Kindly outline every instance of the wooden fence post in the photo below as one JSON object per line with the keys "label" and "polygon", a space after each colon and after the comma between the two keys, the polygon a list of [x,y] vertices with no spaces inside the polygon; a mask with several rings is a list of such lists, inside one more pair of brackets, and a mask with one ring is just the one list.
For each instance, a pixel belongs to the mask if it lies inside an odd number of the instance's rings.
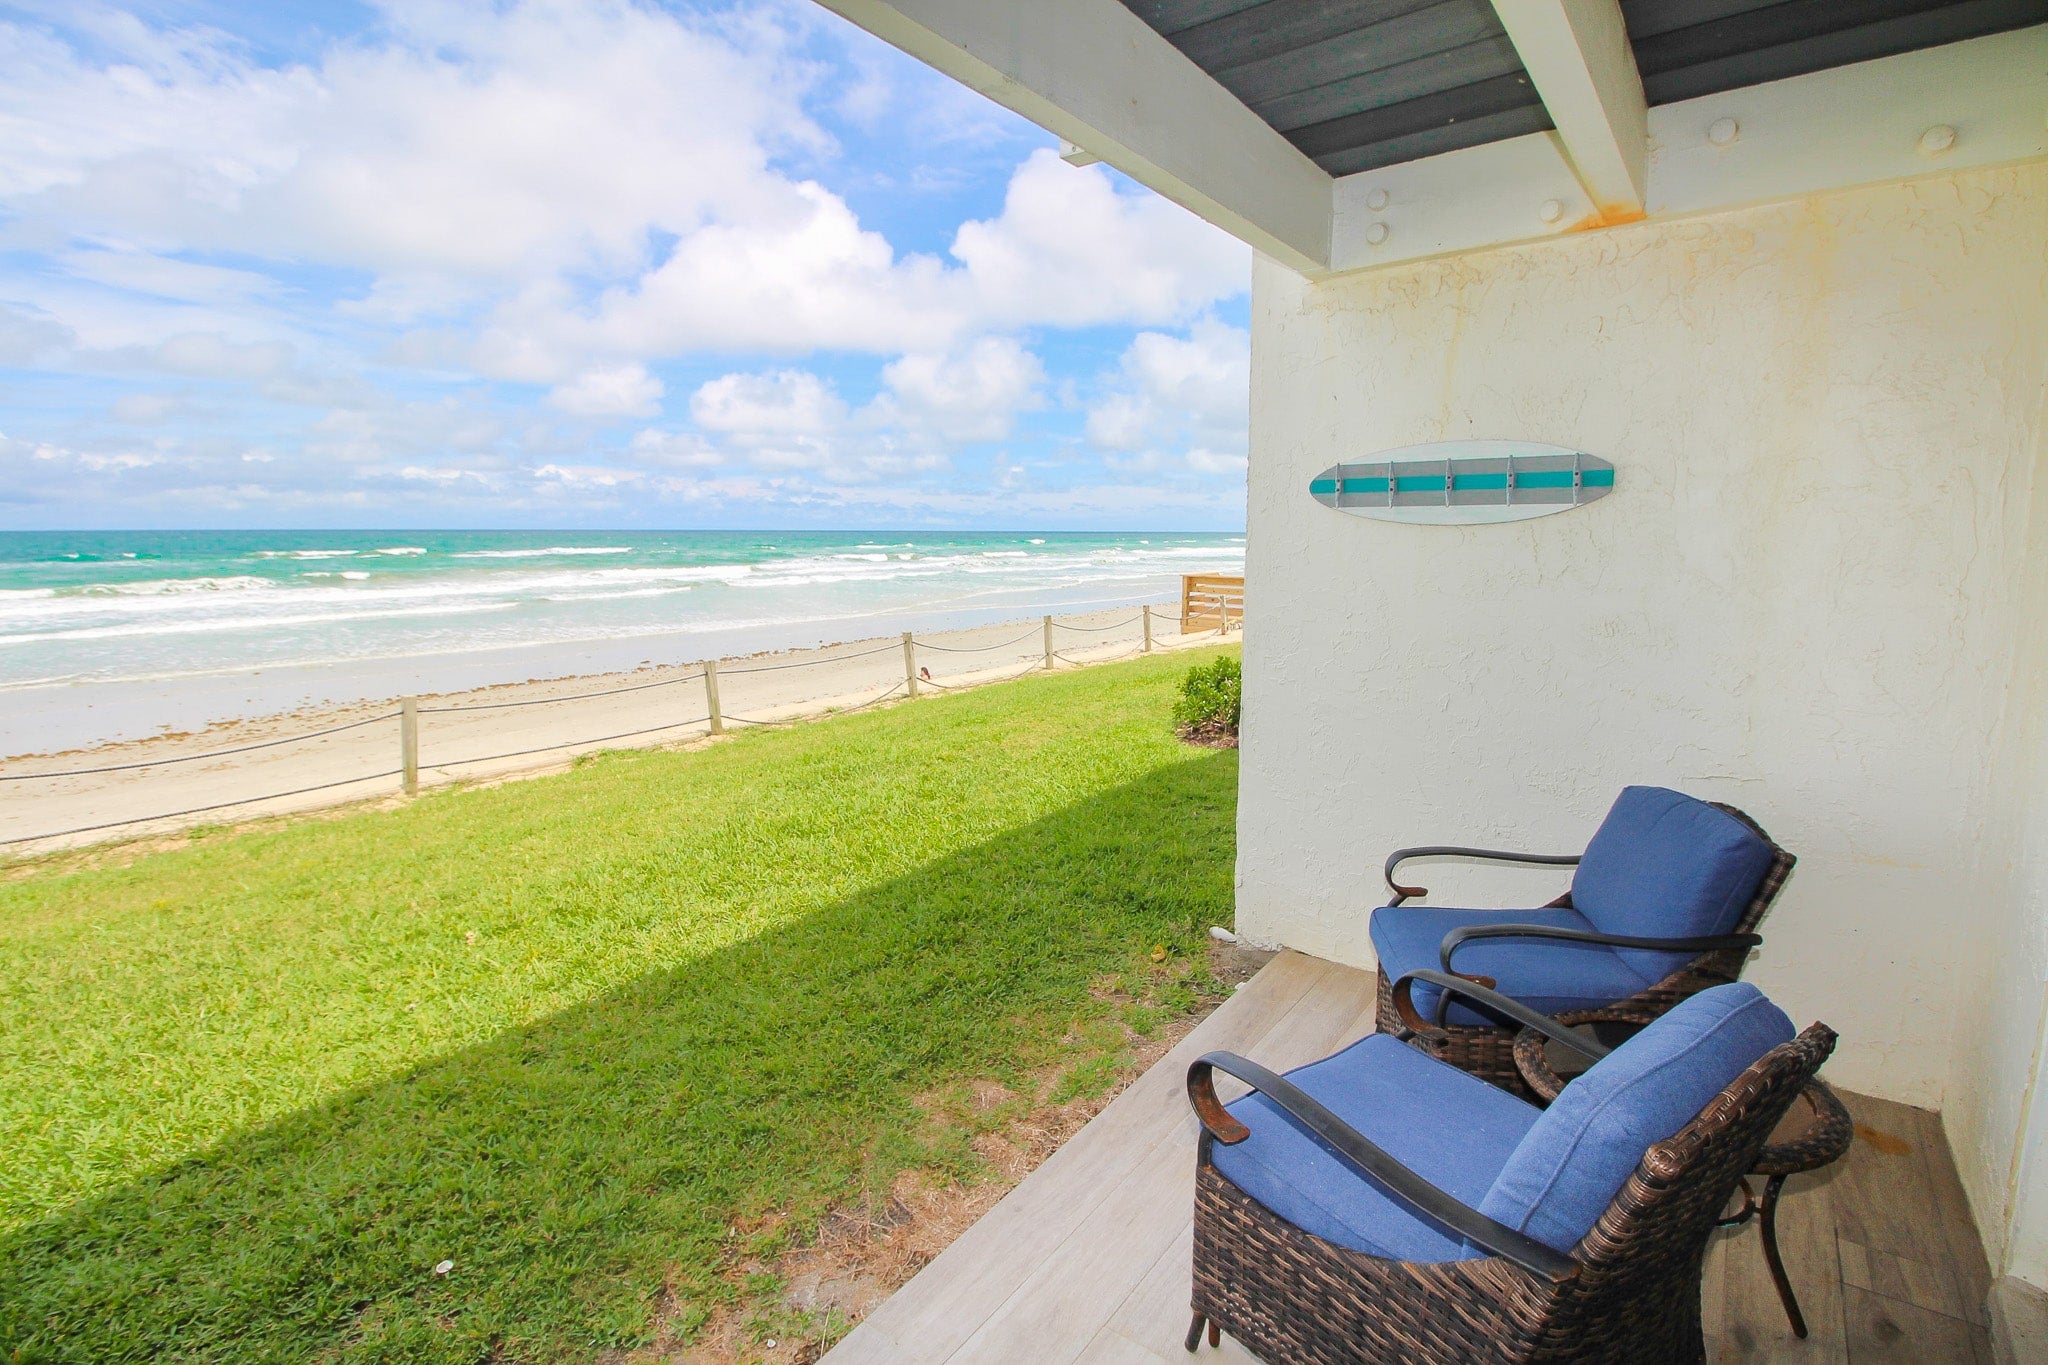
{"label": "wooden fence post", "polygon": [[1143,630],[1143,637],[1142,652],[1149,653],[1153,649],[1151,608],[1149,604],[1142,607]]}
{"label": "wooden fence post", "polygon": [[406,796],[415,796],[418,791],[418,710],[416,697],[406,697],[401,701],[400,726],[402,789]]}
{"label": "wooden fence post", "polygon": [[907,691],[909,698],[916,699],[919,695],[919,682],[916,671],[913,634],[907,630],[902,633],[902,640]]}
{"label": "wooden fence post", "polygon": [[703,665],[708,710],[709,732],[712,736],[724,734],[724,727],[718,681],[716,660],[706,660]]}
{"label": "wooden fence post", "polygon": [[1053,617],[1049,614],[1044,617],[1043,630],[1044,654],[1044,668],[1050,672],[1054,667],[1053,634]]}

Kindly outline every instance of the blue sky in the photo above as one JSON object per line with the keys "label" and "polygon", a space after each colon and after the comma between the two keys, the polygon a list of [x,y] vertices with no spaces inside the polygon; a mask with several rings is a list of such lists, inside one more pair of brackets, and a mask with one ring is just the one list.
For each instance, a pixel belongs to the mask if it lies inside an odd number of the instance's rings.
{"label": "blue sky", "polygon": [[0,3],[0,528],[235,526],[905,526],[1231,529],[1243,525],[1248,249],[1106,168],[1065,165],[1051,137],[803,0],[664,5],[593,0],[378,4],[181,0],[119,5]]}

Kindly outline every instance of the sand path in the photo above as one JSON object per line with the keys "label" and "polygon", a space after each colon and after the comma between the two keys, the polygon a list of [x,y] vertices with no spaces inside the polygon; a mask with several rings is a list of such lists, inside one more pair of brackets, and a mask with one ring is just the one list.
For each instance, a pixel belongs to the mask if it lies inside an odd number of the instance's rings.
{"label": "sand path", "polygon": [[[248,719],[210,727],[207,731],[10,760],[0,767],[0,852],[16,856],[398,796],[400,759],[398,698]],[[707,734],[708,698],[701,666],[689,665],[495,686],[417,699],[420,787],[560,770],[580,754],[601,748],[663,745],[702,740]],[[721,710],[728,731],[904,698],[905,664],[900,636],[722,660],[717,668]],[[931,675],[923,693],[990,682],[1044,666],[1043,623],[1029,620],[917,636],[916,665]],[[1142,647],[1139,607],[1053,618],[1056,669],[1131,656]],[[1155,649],[1173,649],[1217,641],[1213,628],[1182,637],[1173,604],[1153,607]]]}

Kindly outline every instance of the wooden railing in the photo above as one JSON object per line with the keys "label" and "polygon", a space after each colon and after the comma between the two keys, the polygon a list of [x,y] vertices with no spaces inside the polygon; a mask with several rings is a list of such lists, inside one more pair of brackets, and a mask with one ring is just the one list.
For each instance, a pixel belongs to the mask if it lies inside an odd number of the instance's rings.
{"label": "wooden railing", "polygon": [[1193,633],[1207,628],[1223,632],[1234,626],[1241,628],[1244,614],[1244,578],[1239,575],[1183,575],[1183,589],[1181,603],[1182,633]]}

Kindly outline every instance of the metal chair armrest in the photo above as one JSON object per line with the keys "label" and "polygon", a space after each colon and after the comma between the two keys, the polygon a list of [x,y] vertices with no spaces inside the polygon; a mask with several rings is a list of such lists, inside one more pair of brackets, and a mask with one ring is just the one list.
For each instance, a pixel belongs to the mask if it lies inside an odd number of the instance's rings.
{"label": "metal chair armrest", "polygon": [[1598,1061],[1612,1049],[1498,991],[1453,974],[1420,970],[1404,974],[1394,982],[1391,992],[1397,1014],[1410,1030],[1427,1034],[1430,1029],[1412,1003],[1412,983],[1417,980],[1440,987],[1434,1028],[1443,1027],[1445,1008],[1451,995],[1458,994],[1568,1047],[1590,1061]]}
{"label": "metal chair armrest", "polygon": [[1552,855],[1530,854],[1457,846],[1419,846],[1397,850],[1386,861],[1383,874],[1389,889],[1396,894],[1388,904],[1398,906],[1411,897],[1424,897],[1429,894],[1426,888],[1402,886],[1394,880],[1394,872],[1400,863],[1412,858],[1436,856],[1457,856],[1536,865],[1575,866],[1580,862],[1581,855]]}
{"label": "metal chair armrest", "polygon": [[1440,945],[1440,961],[1445,972],[1453,971],[1452,961],[1456,948],[1469,941],[1493,938],[1530,938],[1634,948],[1697,952],[1755,948],[1763,941],[1761,936],[1753,933],[1674,938],[1617,935],[1534,924],[1461,925],[1447,933]]}
{"label": "metal chair armrest", "polygon": [[1574,1277],[1580,1268],[1573,1259],[1480,1213],[1424,1179],[1285,1078],[1232,1052],[1210,1052],[1191,1064],[1186,1082],[1190,1101],[1204,1128],[1215,1140],[1231,1146],[1250,1137],[1250,1129],[1223,1107],[1215,1094],[1213,1072],[1220,1069],[1260,1091],[1336,1157],[1425,1216],[1493,1254],[1553,1283]]}

